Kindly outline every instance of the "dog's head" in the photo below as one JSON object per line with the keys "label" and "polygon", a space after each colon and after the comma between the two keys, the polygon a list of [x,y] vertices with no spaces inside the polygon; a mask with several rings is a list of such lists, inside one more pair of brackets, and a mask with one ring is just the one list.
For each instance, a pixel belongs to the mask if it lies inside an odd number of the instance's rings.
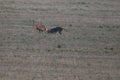
{"label": "dog's head", "polygon": [[48,29],[47,32],[50,33],[51,33],[51,29]]}

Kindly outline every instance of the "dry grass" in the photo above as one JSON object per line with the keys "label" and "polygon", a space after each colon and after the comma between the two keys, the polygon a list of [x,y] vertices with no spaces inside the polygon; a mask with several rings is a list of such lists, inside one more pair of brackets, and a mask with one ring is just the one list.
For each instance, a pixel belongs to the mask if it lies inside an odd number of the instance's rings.
{"label": "dry grass", "polygon": [[[120,0],[91,0],[92,1],[86,0],[43,0],[9,0],[11,1],[5,0],[1,0],[0,3],[0,79],[3,80],[120,80],[120,63],[119,65],[120,57],[120,36],[119,38],[120,30]],[[63,28],[67,29],[67,32],[63,31],[63,35],[55,34],[40,33],[33,30],[32,24],[32,20],[36,20],[41,22],[45,24],[47,28],[51,28],[57,26],[63,27]]]}

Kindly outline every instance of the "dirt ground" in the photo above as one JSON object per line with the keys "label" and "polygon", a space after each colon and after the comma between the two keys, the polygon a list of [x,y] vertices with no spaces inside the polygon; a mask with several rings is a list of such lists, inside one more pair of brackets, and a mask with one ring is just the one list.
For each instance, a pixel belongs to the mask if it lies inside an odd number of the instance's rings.
{"label": "dirt ground", "polygon": [[[120,0],[0,0],[0,80],[120,80]],[[48,29],[58,26],[65,28],[68,31],[63,31],[62,35],[56,34],[40,33],[33,29],[33,25],[32,20],[35,20],[36,22],[40,22],[46,25]]]}

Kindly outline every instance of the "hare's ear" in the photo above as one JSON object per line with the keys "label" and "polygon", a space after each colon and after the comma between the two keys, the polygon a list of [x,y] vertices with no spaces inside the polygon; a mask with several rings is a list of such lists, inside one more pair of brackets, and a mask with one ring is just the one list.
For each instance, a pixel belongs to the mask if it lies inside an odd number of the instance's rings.
{"label": "hare's ear", "polygon": [[31,20],[32,23],[33,33],[35,29],[36,31],[35,20]]}
{"label": "hare's ear", "polygon": [[33,28],[35,24],[35,20],[32,20],[33,26]]}

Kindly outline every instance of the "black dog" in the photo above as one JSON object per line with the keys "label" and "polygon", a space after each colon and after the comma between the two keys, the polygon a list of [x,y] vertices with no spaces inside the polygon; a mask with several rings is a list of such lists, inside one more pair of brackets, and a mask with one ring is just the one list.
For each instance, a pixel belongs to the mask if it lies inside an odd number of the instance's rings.
{"label": "black dog", "polygon": [[59,32],[57,33],[62,34],[62,31],[65,29],[61,27],[57,27],[47,30],[48,33],[56,33]]}

